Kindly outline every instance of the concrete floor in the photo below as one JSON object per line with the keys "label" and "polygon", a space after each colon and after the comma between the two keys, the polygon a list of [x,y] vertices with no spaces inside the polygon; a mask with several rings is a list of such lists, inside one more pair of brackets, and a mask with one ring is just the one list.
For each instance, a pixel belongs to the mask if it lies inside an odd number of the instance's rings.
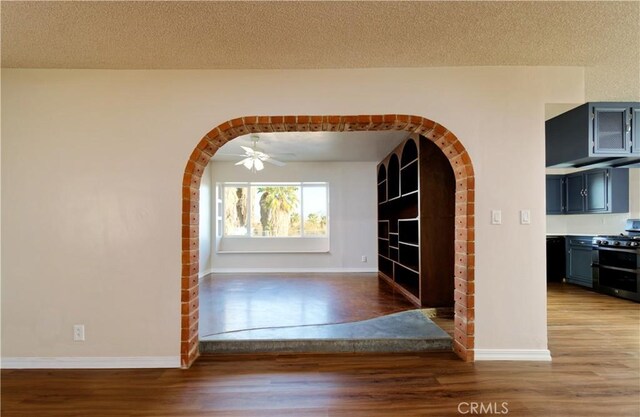
{"label": "concrete floor", "polygon": [[200,339],[200,353],[310,352],[410,352],[451,349],[452,338],[428,317],[425,311],[415,308],[372,274],[312,274],[302,275],[288,274],[284,275],[221,275],[208,277],[202,285],[205,289],[201,307],[205,313]]}
{"label": "concrete floor", "polygon": [[225,332],[200,339],[200,353],[215,353],[316,352],[419,352],[438,350],[451,350],[452,338],[428,318],[422,310],[411,310],[362,321],[337,324],[282,327],[230,332]]}

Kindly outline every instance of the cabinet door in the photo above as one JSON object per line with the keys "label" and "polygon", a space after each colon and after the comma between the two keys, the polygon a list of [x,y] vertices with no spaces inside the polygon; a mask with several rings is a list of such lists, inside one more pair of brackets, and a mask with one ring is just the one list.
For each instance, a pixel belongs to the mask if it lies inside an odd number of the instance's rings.
{"label": "cabinet door", "polygon": [[565,201],[566,213],[583,213],[585,209],[584,204],[585,199],[584,196],[584,175],[580,173],[577,174],[567,175],[565,182]]}
{"label": "cabinet door", "polygon": [[626,107],[602,107],[594,106],[593,111],[594,118],[593,133],[593,153],[599,155],[617,155],[630,153],[629,143],[630,141],[629,116],[629,109]]}
{"label": "cabinet door", "polygon": [[565,195],[563,187],[563,183],[564,176],[560,175],[546,175],[546,214],[564,214],[564,199]]}
{"label": "cabinet door", "polygon": [[640,107],[633,107],[631,113],[632,117],[631,124],[631,131],[632,139],[631,148],[632,154],[636,155],[640,155]]}
{"label": "cabinet door", "polygon": [[586,212],[606,212],[609,208],[608,187],[609,189],[609,173],[607,169],[598,170],[590,171],[584,174],[585,178],[586,200]]}
{"label": "cabinet door", "polygon": [[584,247],[570,246],[569,249],[567,263],[567,277],[570,282],[576,283],[590,287],[593,287],[592,268],[591,266],[592,262],[592,251],[591,247]]}

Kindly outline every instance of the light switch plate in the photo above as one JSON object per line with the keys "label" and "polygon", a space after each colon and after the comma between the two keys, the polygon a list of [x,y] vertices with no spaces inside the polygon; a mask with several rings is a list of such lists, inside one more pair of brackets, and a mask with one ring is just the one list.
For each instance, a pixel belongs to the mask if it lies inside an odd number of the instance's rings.
{"label": "light switch plate", "polygon": [[491,224],[498,225],[502,224],[501,223],[501,210],[492,210],[491,213]]}
{"label": "light switch plate", "polygon": [[524,209],[520,211],[520,223],[523,225],[530,225],[531,223],[531,214],[529,209]]}

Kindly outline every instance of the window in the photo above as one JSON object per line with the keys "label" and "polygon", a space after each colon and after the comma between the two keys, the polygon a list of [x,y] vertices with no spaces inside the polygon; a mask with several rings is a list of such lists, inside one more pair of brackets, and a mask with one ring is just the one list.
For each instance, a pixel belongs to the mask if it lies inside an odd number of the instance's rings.
{"label": "window", "polygon": [[328,237],[328,183],[223,183],[222,187],[223,223],[223,237],[239,236],[246,237]]}

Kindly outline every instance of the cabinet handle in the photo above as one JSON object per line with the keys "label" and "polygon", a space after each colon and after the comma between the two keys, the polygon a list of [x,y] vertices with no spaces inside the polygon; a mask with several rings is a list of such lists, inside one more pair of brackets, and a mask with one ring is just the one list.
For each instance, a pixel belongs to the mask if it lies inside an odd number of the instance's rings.
{"label": "cabinet handle", "polygon": [[626,128],[626,132],[629,133],[631,132],[631,124],[628,122],[627,121]]}

